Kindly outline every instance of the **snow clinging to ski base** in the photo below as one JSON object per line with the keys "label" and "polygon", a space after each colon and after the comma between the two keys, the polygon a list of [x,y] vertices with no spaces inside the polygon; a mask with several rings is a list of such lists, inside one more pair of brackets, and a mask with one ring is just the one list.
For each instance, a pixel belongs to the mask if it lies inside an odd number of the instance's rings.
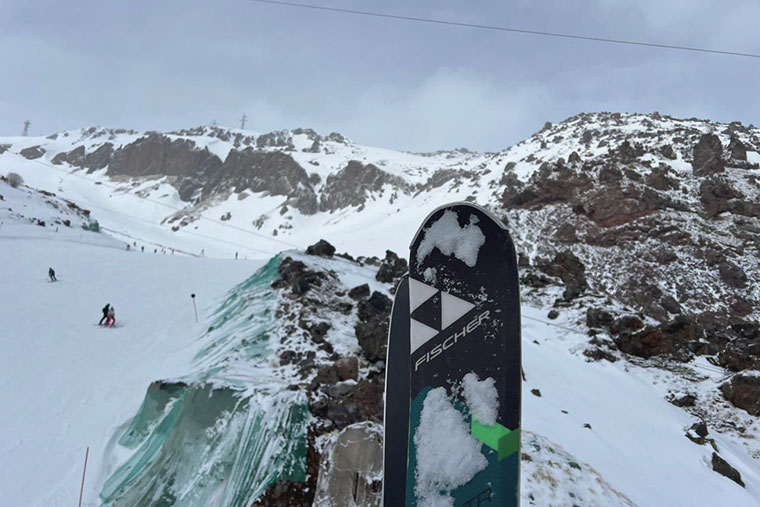
{"label": "snow clinging to ski base", "polygon": [[481,381],[476,373],[470,372],[463,377],[462,384],[462,391],[468,407],[475,418],[483,425],[490,426],[495,423],[498,415],[499,406],[498,393],[495,384],[495,380],[489,377]]}
{"label": "snow clinging to ski base", "polygon": [[420,507],[454,506],[454,500],[448,493],[470,481],[477,473],[486,468],[488,463],[480,450],[482,444],[470,435],[469,428],[462,413],[453,406],[444,388],[440,387],[429,391],[424,401],[419,425],[414,438],[417,451],[417,485],[415,493]]}
{"label": "snow clinging to ski base", "polygon": [[485,242],[485,236],[477,225],[477,217],[472,215],[468,224],[463,227],[459,225],[456,213],[452,211],[445,211],[441,218],[424,231],[425,235],[417,251],[417,262],[421,263],[436,247],[445,255],[454,256],[470,267],[474,267],[477,263],[478,255],[480,248]]}

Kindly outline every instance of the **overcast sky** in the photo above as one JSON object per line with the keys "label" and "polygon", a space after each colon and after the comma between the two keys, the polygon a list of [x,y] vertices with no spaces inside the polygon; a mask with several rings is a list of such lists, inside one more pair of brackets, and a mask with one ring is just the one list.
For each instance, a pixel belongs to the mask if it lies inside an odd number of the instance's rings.
{"label": "overcast sky", "polygon": [[[262,131],[309,126],[324,134],[335,130],[362,144],[417,151],[461,147],[493,151],[505,148],[539,130],[545,121],[557,122],[584,111],[659,112],[679,116],[760,124],[760,59],[723,56],[531,36],[366,17],[257,3],[249,0],[142,0],[118,1],[0,0],[0,135],[19,135],[24,120],[31,119],[33,135],[92,125],[141,129],[168,130],[212,123],[237,127],[242,113],[248,114],[248,128]],[[711,1],[701,0],[476,0],[364,0],[300,0],[305,3],[410,16],[755,53],[760,53],[760,3],[756,0]]]}

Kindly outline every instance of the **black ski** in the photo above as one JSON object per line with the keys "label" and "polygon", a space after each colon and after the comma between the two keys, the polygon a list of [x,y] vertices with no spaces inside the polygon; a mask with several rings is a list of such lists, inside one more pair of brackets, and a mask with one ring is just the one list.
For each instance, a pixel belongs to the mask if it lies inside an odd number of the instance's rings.
{"label": "black ski", "polygon": [[[408,451],[405,505],[416,506],[422,499],[419,492],[430,486],[419,485],[431,466],[418,465],[418,459],[433,446],[417,449],[414,437],[419,432],[422,443],[421,415],[427,395],[437,388],[446,389],[444,403],[460,412],[464,436],[457,441],[444,435],[432,445],[454,452],[463,439],[483,454],[467,482],[461,482],[446,491],[435,488],[434,495],[447,495],[455,506],[519,506],[519,458],[521,403],[521,366],[519,290],[516,257],[513,242],[501,222],[484,209],[468,203],[456,203],[439,208],[431,213],[420,228],[411,244],[409,283],[410,305],[410,408],[407,447]],[[492,379],[498,398],[498,408],[493,408],[495,419],[492,424],[482,424],[466,406],[461,389],[463,378],[469,373],[475,373],[481,380]]]}
{"label": "black ski", "polygon": [[408,277],[406,274],[399,283],[395,294],[388,337],[385,386],[384,441],[384,461],[383,506],[404,506],[406,483],[407,446],[409,415],[409,388],[410,384],[409,361],[410,340],[409,331],[409,292]]}

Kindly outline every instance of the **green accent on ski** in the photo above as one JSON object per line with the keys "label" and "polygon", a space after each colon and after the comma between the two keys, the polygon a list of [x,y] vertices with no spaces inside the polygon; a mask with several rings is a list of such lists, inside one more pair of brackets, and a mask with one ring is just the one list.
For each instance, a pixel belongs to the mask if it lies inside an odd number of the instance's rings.
{"label": "green accent on ski", "polygon": [[498,423],[489,426],[481,424],[473,417],[471,421],[471,432],[472,436],[497,452],[499,461],[519,451],[520,441],[520,433],[519,428],[511,430]]}

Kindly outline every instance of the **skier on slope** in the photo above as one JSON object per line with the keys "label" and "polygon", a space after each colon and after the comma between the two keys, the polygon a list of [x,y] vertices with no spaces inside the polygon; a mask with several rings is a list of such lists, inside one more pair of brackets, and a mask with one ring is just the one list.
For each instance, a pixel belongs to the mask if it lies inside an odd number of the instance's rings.
{"label": "skier on slope", "polygon": [[48,273],[49,277],[51,282],[56,282],[57,280],[56,275],[55,277],[55,272],[52,267],[50,267]]}
{"label": "skier on slope", "polygon": [[111,327],[115,327],[115,310],[114,306],[111,305],[108,310],[108,317],[106,321],[105,325],[107,328],[110,324]]}
{"label": "skier on slope", "polygon": [[110,308],[110,304],[106,304],[104,308],[103,306],[102,313],[102,317],[99,322],[98,325],[102,325],[108,318],[108,313]]}

